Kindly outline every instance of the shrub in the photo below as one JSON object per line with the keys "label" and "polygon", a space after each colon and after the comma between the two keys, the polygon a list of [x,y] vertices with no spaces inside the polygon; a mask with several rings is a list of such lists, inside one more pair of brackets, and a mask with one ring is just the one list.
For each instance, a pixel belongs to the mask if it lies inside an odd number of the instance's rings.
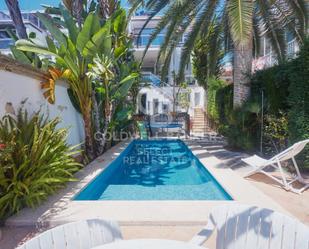
{"label": "shrub", "polygon": [[276,115],[270,114],[266,115],[264,119],[263,140],[263,152],[267,155],[272,156],[279,153],[280,152],[287,148],[288,136],[288,121],[287,114],[281,111]]}
{"label": "shrub", "polygon": [[253,151],[256,147],[260,132],[260,107],[258,103],[254,102],[246,102],[242,107],[235,110],[231,109],[227,124],[225,126],[225,130],[224,135],[227,136],[228,140],[230,146],[237,148]]}
{"label": "shrub", "polygon": [[214,78],[209,78],[207,84],[207,112],[210,118],[211,118],[219,123],[218,121],[219,121],[220,112],[218,109],[218,104],[217,95],[218,91],[219,91],[225,87],[226,87],[226,83],[224,81]]}
{"label": "shrub", "polygon": [[[208,114],[212,122],[218,127],[218,131],[227,137],[230,146],[242,149],[256,151],[260,149],[262,94],[262,91],[264,96],[263,107],[265,125],[263,132],[263,151],[266,155],[271,156],[283,150],[289,145],[301,140],[309,138],[309,40],[306,40],[297,58],[293,60],[284,62],[270,68],[258,71],[251,76],[251,95],[248,101],[240,108],[233,110],[233,85],[227,85],[218,81],[213,79],[208,82]],[[298,158],[301,168],[305,167],[309,168],[309,145]]]}
{"label": "shrub", "polygon": [[77,152],[66,145],[67,129],[57,129],[56,127],[60,120],[57,118],[49,121],[38,112],[31,116],[21,107],[16,118],[9,115],[4,116],[0,121],[0,219],[4,219],[10,215],[14,214],[24,207],[34,207],[64,185],[67,182],[73,180],[73,174],[80,169],[80,165],[70,156]]}
{"label": "shrub", "polygon": [[[288,101],[290,108],[288,113],[289,125],[288,124],[289,132],[289,139],[291,143],[293,143],[305,139],[309,139],[309,65],[309,39],[307,39],[304,45],[301,49],[298,57],[294,60],[289,69],[289,78],[291,83],[288,89],[289,91]],[[301,155],[301,162],[304,162],[304,166],[309,167],[309,150],[308,146]]]}
{"label": "shrub", "polygon": [[290,84],[289,73],[290,62],[286,62],[281,64],[273,66],[273,67],[258,71],[252,76],[251,81],[251,99],[257,99],[261,100],[262,90],[264,94],[264,103],[265,111],[272,114],[276,114],[280,110],[287,110],[289,106],[287,100],[288,92],[288,88]]}
{"label": "shrub", "polygon": [[216,94],[216,101],[217,99],[216,105],[217,111],[219,114],[219,123],[222,124],[228,124],[231,119],[231,115],[233,111],[233,86],[234,85],[230,84],[225,86],[224,87],[219,89]]}

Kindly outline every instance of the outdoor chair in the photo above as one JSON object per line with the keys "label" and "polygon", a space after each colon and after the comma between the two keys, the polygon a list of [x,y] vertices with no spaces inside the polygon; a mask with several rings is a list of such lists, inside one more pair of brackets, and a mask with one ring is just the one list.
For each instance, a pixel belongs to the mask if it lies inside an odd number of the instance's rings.
{"label": "outdoor chair", "polygon": [[71,248],[78,249],[89,249],[94,247],[100,245],[113,242],[117,240],[121,240],[122,236],[118,225],[116,222],[97,219],[93,219],[91,220],[87,220],[69,223],[62,225],[56,227],[46,231],[28,241],[17,249],[21,249],[67,249]]}
{"label": "outdoor chair", "polygon": [[216,248],[219,249],[309,249],[309,227],[305,225],[293,218],[275,211],[269,209],[237,204],[229,204],[224,206],[218,206],[210,213],[207,226],[191,239],[190,243],[198,245],[202,245],[212,234],[215,230],[217,232],[216,243]]}
{"label": "outdoor chair", "polygon": [[[304,179],[300,173],[299,168],[295,159],[295,156],[300,153],[309,142],[309,139],[307,139],[296,143],[282,152],[267,160],[256,155],[243,159],[241,160],[255,168],[244,177],[247,177],[257,173],[262,173],[274,180],[284,187],[285,189],[299,194],[309,187],[309,182]],[[282,166],[282,162],[286,161],[291,159],[296,172],[296,175],[289,174],[288,172],[284,171]],[[268,166],[280,171],[280,178],[275,177],[265,170]],[[296,181],[297,181],[305,185],[298,189],[291,185]],[[286,178],[290,176],[290,179]]]}

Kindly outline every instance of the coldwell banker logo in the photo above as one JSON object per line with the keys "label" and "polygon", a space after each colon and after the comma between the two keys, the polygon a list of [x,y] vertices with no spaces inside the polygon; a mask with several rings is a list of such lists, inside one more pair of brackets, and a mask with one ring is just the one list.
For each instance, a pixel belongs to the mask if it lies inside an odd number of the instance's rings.
{"label": "coldwell banker logo", "polygon": [[159,165],[163,166],[168,164],[169,165],[173,165],[186,164],[190,162],[189,156],[185,155],[173,155],[172,150],[169,148],[152,148],[146,147],[142,145],[136,145],[135,149],[134,147],[135,153],[134,152],[133,155],[123,157],[123,161],[124,165],[131,166]]}

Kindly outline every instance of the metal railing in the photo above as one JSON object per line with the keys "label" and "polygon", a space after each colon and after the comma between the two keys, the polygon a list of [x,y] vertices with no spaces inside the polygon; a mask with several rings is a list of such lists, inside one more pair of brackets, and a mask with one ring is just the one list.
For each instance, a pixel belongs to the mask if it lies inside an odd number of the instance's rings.
{"label": "metal railing", "polygon": [[298,51],[299,51],[299,47],[297,42],[296,39],[295,39],[291,40],[291,41],[287,43],[287,57],[290,58],[295,58]]}

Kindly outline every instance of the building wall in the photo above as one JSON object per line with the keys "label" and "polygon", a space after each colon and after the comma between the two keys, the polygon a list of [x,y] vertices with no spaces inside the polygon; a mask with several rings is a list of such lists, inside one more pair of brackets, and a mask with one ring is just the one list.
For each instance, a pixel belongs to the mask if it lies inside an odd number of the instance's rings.
{"label": "building wall", "polygon": [[59,82],[56,87],[56,103],[53,105],[49,104],[43,97],[39,81],[29,77],[5,71],[0,70],[0,118],[6,113],[5,109],[6,103],[11,103],[16,111],[20,105],[21,101],[27,99],[25,106],[29,113],[37,111],[41,108],[43,113],[48,113],[50,118],[60,117],[62,121],[59,125],[59,128],[65,127],[69,128],[69,135],[67,141],[70,145],[80,144],[84,140],[83,127],[83,123],[80,115],[73,107],[67,94],[67,87],[65,83]]}
{"label": "building wall", "polygon": [[[161,17],[159,16],[154,17],[147,25],[140,37],[139,34],[141,29],[149,16],[135,16],[130,20],[129,27],[129,32],[134,38],[135,51],[134,52],[135,58],[138,60],[142,60],[142,71],[156,73],[156,68],[160,68],[162,65],[162,61],[158,62],[159,63],[157,66],[157,59],[160,49],[160,45],[162,45],[164,40],[166,30],[163,30],[156,38],[151,45],[146,53],[146,56],[143,58],[145,48],[151,36],[152,31],[153,32],[160,21]],[[186,34],[184,34],[182,40],[174,50],[169,68],[169,72],[166,79],[163,80],[173,86],[174,77],[173,74],[178,73],[179,69],[179,65],[183,43],[185,38]],[[189,83],[193,83],[194,82],[192,74],[192,65],[191,61],[186,68],[185,73],[185,81]]]}
{"label": "building wall", "polygon": [[[152,115],[159,113],[168,113],[173,111],[173,87],[145,87],[140,90],[138,97],[138,110],[145,114]],[[194,108],[198,108],[205,109],[205,98],[206,94],[203,88],[198,86],[189,86],[190,98],[190,105],[188,110],[183,109],[178,107],[176,111],[180,112],[184,112],[188,111],[188,114],[192,117],[194,117]],[[146,103],[146,107],[145,109],[141,107],[141,97],[143,94],[147,94]],[[155,100],[159,101],[158,102],[158,106],[157,113],[154,113]],[[163,111],[163,105],[167,105],[167,109]],[[198,97],[199,100],[198,103],[196,102]]]}

